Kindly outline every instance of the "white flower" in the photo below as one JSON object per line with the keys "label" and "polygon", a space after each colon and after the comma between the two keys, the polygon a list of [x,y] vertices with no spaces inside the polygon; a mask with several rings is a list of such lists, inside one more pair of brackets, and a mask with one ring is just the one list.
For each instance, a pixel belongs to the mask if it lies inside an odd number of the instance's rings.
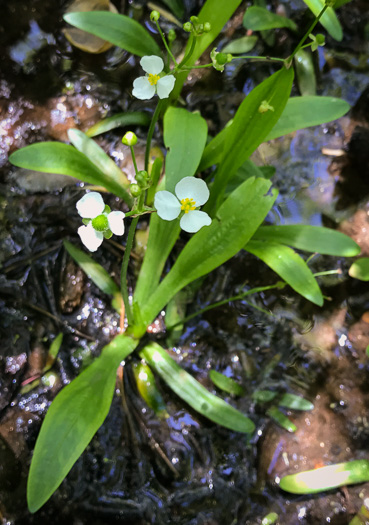
{"label": "white flower", "polygon": [[78,228],[78,233],[84,245],[91,251],[96,251],[103,242],[104,237],[109,238],[112,234],[119,235],[124,235],[124,224],[123,220],[126,215],[120,211],[115,211],[111,212],[109,207],[105,205],[102,196],[96,192],[89,192],[76,203],[77,210],[80,216],[84,219],[85,225]]}
{"label": "white flower", "polygon": [[194,233],[200,230],[203,226],[207,226],[211,224],[211,219],[207,213],[197,210],[196,208],[206,203],[209,197],[209,191],[206,184],[203,180],[192,177],[184,177],[175,187],[175,196],[171,193],[167,191],[160,191],[155,194],[154,204],[161,219],[169,221],[176,219],[180,214],[182,210],[184,213],[180,220],[180,226],[185,232]]}
{"label": "white flower", "polygon": [[159,76],[165,66],[163,60],[157,56],[153,55],[151,56],[145,56],[139,61],[143,69],[147,74],[134,80],[132,94],[137,98],[143,100],[147,100],[152,98],[157,93],[160,99],[167,98],[173,89],[175,82],[175,77],[172,75]]}

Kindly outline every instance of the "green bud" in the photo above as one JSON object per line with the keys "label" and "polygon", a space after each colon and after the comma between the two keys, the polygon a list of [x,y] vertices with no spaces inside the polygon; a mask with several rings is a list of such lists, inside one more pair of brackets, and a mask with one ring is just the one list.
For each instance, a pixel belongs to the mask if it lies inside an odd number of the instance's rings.
{"label": "green bud", "polygon": [[226,53],[219,52],[216,56],[216,60],[219,65],[223,65],[227,63],[228,61],[227,55]]}
{"label": "green bud", "polygon": [[199,22],[199,18],[196,16],[192,16],[191,15],[190,20],[193,24],[198,24]]}
{"label": "green bud", "polygon": [[170,29],[167,36],[169,42],[173,42],[176,38],[176,34],[174,30],[172,29]]}
{"label": "green bud", "polygon": [[321,34],[317,34],[316,36],[316,40],[319,46],[324,46],[325,44],[325,35]]}
{"label": "green bud", "polygon": [[92,225],[95,230],[101,232],[103,232],[107,230],[109,226],[107,216],[103,214],[102,214],[92,219]]}
{"label": "green bud", "polygon": [[206,34],[207,33],[211,31],[211,24],[209,22],[205,22],[207,23],[204,23],[204,27],[203,30]]}
{"label": "green bud", "polygon": [[191,23],[192,22],[187,22],[183,24],[183,30],[187,32],[191,32],[193,31],[193,27]]}
{"label": "green bud", "polygon": [[202,24],[198,24],[197,28],[197,32],[200,34],[204,32],[204,25]]}
{"label": "green bud", "polygon": [[131,183],[129,187],[131,195],[134,197],[139,197],[142,192],[142,191],[139,185],[134,183]]}
{"label": "green bud", "polygon": [[137,183],[141,188],[145,188],[146,187],[149,180],[149,177],[147,172],[148,171],[142,170],[138,172],[135,177]]}
{"label": "green bud", "polygon": [[210,57],[212,61],[213,67],[217,70],[223,72],[225,64],[226,64],[232,61],[233,57],[232,55],[228,53],[228,54],[222,52],[218,52],[217,53],[216,48],[213,48],[210,54]]}
{"label": "green bud", "polygon": [[134,146],[137,142],[137,137],[133,132],[129,131],[124,135],[122,139],[122,143],[128,146]]}
{"label": "green bud", "polygon": [[158,21],[160,17],[160,13],[158,11],[154,10],[150,13],[150,17],[151,21],[155,21],[154,22]]}

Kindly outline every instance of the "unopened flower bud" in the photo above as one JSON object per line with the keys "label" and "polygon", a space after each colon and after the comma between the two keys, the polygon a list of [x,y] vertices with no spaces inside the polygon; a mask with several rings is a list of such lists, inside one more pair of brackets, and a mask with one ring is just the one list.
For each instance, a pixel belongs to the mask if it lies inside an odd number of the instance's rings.
{"label": "unopened flower bud", "polygon": [[191,15],[190,20],[193,24],[197,24],[199,22],[199,18],[196,16],[192,16]]}
{"label": "unopened flower bud", "polygon": [[206,33],[210,32],[211,30],[211,24],[209,22],[205,22],[207,23],[204,23],[203,31]]}
{"label": "unopened flower bud", "polygon": [[168,36],[167,34],[168,40],[169,42],[173,42],[176,38],[176,34],[174,30],[172,29],[171,28],[168,32]]}
{"label": "unopened flower bud", "polygon": [[133,146],[137,144],[137,137],[133,132],[129,131],[123,136],[122,141],[123,144],[129,146]]}
{"label": "unopened flower bud", "polygon": [[154,22],[158,21],[160,17],[160,13],[158,11],[154,10],[150,13],[150,17],[151,21],[155,21]]}
{"label": "unopened flower bud", "polygon": [[187,22],[183,24],[183,30],[187,32],[192,32],[193,28],[192,24],[190,23],[192,22]]}
{"label": "unopened flower bud", "polygon": [[137,183],[141,188],[145,188],[147,185],[149,178],[147,171],[143,170],[142,170],[138,172],[135,177]]}
{"label": "unopened flower bud", "polygon": [[142,191],[139,185],[134,183],[131,183],[129,187],[131,195],[134,197],[139,197],[142,192]]}

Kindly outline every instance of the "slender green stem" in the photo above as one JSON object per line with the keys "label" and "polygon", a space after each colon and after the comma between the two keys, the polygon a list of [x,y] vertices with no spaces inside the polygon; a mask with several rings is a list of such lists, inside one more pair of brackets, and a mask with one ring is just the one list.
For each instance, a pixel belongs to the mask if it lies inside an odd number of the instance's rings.
{"label": "slender green stem", "polygon": [[156,26],[161,37],[163,41],[165,47],[169,55],[172,59],[176,67],[178,66],[177,62],[167,43],[166,39],[162,31],[158,22],[157,20],[156,22]]}
{"label": "slender green stem", "polygon": [[237,59],[250,59],[255,60],[270,61],[274,61],[283,62],[286,60],[281,58],[276,57],[264,56],[255,56],[247,55],[241,56],[243,55],[239,56],[234,56],[232,60]]}
{"label": "slender green stem", "polygon": [[134,166],[135,172],[137,175],[138,171],[135,155],[133,146],[130,146],[131,154]]}
{"label": "slender green stem", "polygon": [[203,308],[179,321],[172,325],[166,328],[170,330],[179,325],[184,324],[195,317],[204,313],[210,310],[218,307],[228,303],[232,301],[236,301],[241,300],[246,296],[255,294],[264,291],[277,288],[281,289],[287,284],[283,282],[278,282],[277,284],[260,287],[257,287],[232,297],[211,304]]}
{"label": "slender green stem", "polygon": [[296,54],[301,48],[303,45],[305,41],[309,36],[329,6],[326,4],[318,15],[305,34],[290,57],[287,58],[289,59],[286,59],[290,66],[290,63],[291,65],[293,59]]}
{"label": "slender green stem", "polygon": [[161,110],[165,102],[164,98],[163,100],[159,100],[158,104],[157,105],[153,116],[151,121],[147,136],[146,146],[145,157],[145,170],[148,171],[149,159],[151,143],[152,138],[157,120],[158,120]]}
{"label": "slender green stem", "polygon": [[191,33],[190,38],[191,42],[189,50],[185,55],[181,62],[179,63],[178,68],[179,69],[183,66],[184,66],[191,56],[194,50],[196,43],[196,39],[193,34],[194,33]]}
{"label": "slender green stem", "polygon": [[130,304],[129,303],[129,299],[127,281],[127,274],[128,266],[130,255],[132,249],[134,237],[135,232],[138,221],[138,216],[132,220],[132,222],[129,231],[126,246],[125,252],[123,258],[121,270],[121,291],[125,308],[125,310],[128,322],[128,326],[133,324],[133,316]]}
{"label": "slender green stem", "polygon": [[180,69],[183,71],[188,71],[194,69],[199,69],[213,67],[213,63],[208,64],[195,66],[185,66]]}
{"label": "slender green stem", "polygon": [[335,270],[323,271],[312,274],[316,277],[320,276],[333,275],[335,274],[338,275],[342,274],[342,271],[339,269]]}

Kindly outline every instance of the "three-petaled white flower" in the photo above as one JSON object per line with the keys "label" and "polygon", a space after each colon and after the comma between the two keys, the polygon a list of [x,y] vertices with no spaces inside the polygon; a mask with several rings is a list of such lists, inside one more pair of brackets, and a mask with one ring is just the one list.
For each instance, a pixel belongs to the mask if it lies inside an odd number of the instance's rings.
{"label": "three-petaled white flower", "polygon": [[211,219],[207,213],[197,210],[196,208],[206,203],[209,197],[209,191],[206,184],[203,180],[192,177],[184,177],[175,187],[175,192],[176,196],[168,191],[160,191],[155,194],[154,204],[161,219],[169,221],[176,219],[180,214],[182,210],[184,213],[180,220],[180,226],[185,232],[194,233],[200,230],[203,226],[207,226],[211,224]]}
{"label": "three-petaled white flower", "polygon": [[102,243],[104,238],[110,238],[112,234],[119,235],[124,235],[124,224],[123,220],[125,215],[122,211],[115,211],[111,212],[109,206],[105,205],[102,196],[96,192],[90,192],[83,196],[76,204],[77,210],[79,214],[84,220],[85,225],[78,228],[78,233],[84,245],[92,252],[97,250]]}
{"label": "three-petaled white flower", "polygon": [[132,94],[137,98],[143,100],[147,100],[152,98],[157,93],[160,99],[167,98],[173,89],[176,78],[172,75],[168,75],[160,76],[160,75],[164,68],[164,62],[160,57],[154,55],[150,56],[145,56],[139,61],[143,69],[147,74],[134,80]]}

